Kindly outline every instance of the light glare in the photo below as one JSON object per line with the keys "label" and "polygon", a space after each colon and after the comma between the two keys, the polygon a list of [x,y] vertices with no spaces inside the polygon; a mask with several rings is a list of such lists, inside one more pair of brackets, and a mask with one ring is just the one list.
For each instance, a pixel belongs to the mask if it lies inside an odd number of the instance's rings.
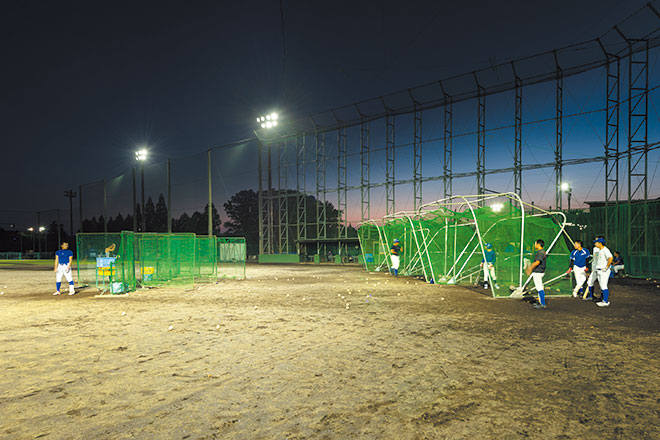
{"label": "light glare", "polygon": [[561,190],[564,191],[568,191],[570,189],[570,185],[568,183],[564,182],[561,185]]}
{"label": "light glare", "polygon": [[272,120],[277,120],[278,118],[278,114],[276,113],[272,113],[270,116]]}
{"label": "light glare", "polygon": [[496,203],[496,204],[491,205],[491,210],[492,208],[493,212],[499,212],[504,208],[503,204]]}

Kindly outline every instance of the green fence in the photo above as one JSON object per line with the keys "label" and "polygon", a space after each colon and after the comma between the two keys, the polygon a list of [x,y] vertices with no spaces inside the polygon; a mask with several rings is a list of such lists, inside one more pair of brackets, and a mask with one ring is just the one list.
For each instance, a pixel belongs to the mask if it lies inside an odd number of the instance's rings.
{"label": "green fence", "polygon": [[246,250],[245,239],[208,236],[197,236],[191,233],[168,234],[164,233],[136,233],[125,231],[120,233],[82,233],[77,235],[78,283],[84,285],[92,285],[103,291],[114,293],[123,293],[132,291],[139,287],[153,287],[162,286],[191,287],[196,283],[213,282],[220,278],[244,279],[245,275]]}
{"label": "green fence", "polygon": [[625,270],[629,275],[639,277],[660,277],[660,200],[634,202],[630,204],[623,203],[606,206],[594,206],[586,210],[573,210],[567,213],[568,223],[567,229],[573,238],[583,240],[590,249],[595,235],[605,235],[607,247],[613,252],[618,250],[624,259]]}

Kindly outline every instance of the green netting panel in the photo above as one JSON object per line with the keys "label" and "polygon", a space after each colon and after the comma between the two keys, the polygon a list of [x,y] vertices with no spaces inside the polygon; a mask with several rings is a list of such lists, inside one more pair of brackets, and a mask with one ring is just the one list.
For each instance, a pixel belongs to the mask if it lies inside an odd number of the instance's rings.
{"label": "green netting panel", "polygon": [[587,210],[573,210],[567,213],[569,225],[567,229],[573,238],[583,240],[586,247],[593,248],[592,241],[596,235],[603,235],[606,239],[606,245],[613,252],[618,249],[624,260],[626,273],[632,276],[643,277],[660,277],[660,201],[655,200],[646,202],[622,203],[615,205],[591,207]]}
{"label": "green netting panel", "polygon": [[241,279],[245,279],[246,255],[246,242],[244,237],[217,237],[217,261],[218,267],[217,272],[218,278]]}
{"label": "green netting panel", "polygon": [[548,253],[546,275],[546,293],[550,295],[569,295],[572,289],[570,279],[560,276],[566,271],[570,252],[560,226],[563,220],[549,215],[533,215],[526,212],[524,218],[524,229],[521,210],[509,202],[499,204],[499,209],[495,210],[490,207],[475,208],[457,212],[444,208],[385,221],[381,224],[371,222],[363,224],[358,231],[365,258],[366,270],[388,270],[390,263],[387,255],[394,239],[399,238],[403,248],[398,272],[402,275],[422,277],[432,283],[473,285],[483,283],[484,275],[481,265],[485,243],[490,243],[496,254],[494,269],[499,289],[493,289],[493,296],[509,297],[511,289],[527,282],[527,276],[520,270],[532,263],[535,254],[534,243],[537,239],[544,239]]}
{"label": "green netting panel", "polygon": [[195,282],[206,282],[215,281],[217,278],[217,260],[218,256],[216,250],[216,236],[198,236],[196,236],[195,275]]}
{"label": "green netting panel", "polygon": [[144,286],[173,286],[192,287],[194,284],[196,240],[195,234],[190,233],[172,234],[147,233],[143,234],[135,234],[135,241],[139,250],[138,273],[139,283]]}
{"label": "green netting panel", "polygon": [[103,291],[110,291],[114,293],[121,293],[134,290],[135,286],[133,243],[132,239],[124,237],[123,233],[78,233],[77,238],[77,247],[76,251],[77,259],[78,283],[82,285],[93,285]]}

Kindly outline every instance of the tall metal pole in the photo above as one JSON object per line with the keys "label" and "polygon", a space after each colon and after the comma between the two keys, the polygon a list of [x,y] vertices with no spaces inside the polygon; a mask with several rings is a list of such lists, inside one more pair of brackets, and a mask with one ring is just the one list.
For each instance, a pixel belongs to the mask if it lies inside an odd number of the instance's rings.
{"label": "tall metal pole", "polygon": [[422,139],[422,112],[419,108],[419,104],[415,99],[411,91],[409,89],[409,93],[413,102],[414,107],[413,118],[413,209],[416,211],[422,204],[422,150],[423,146]]}
{"label": "tall metal pole", "polygon": [[207,154],[208,183],[208,230],[207,234],[212,237],[213,233],[213,219],[212,212],[213,214],[212,193],[212,176],[211,178],[212,170],[211,159],[212,155],[212,151],[209,147]]}
{"label": "tall metal pole", "polygon": [[61,236],[60,217],[60,211],[58,207],[57,212],[57,240],[58,240],[57,244],[56,249],[58,249],[62,242],[61,240]]}
{"label": "tall metal pole", "polygon": [[388,109],[385,117],[386,121],[386,146],[385,150],[386,156],[386,174],[385,178],[386,196],[386,214],[392,214],[396,212],[395,195],[395,123],[394,116]]}
{"label": "tall metal pole", "polygon": [[82,185],[79,185],[79,208],[80,232],[83,233],[83,200]]}
{"label": "tall metal pole", "polygon": [[167,222],[167,232],[171,234],[172,232],[172,220],[171,197],[171,163],[170,159],[167,159],[167,217],[168,215]]}
{"label": "tall metal pole", "polygon": [[76,197],[76,193],[71,190],[66,190],[64,193],[65,197],[69,198],[70,210],[70,234],[71,240],[74,236],[73,229],[73,214],[72,199]]}
{"label": "tall metal pole", "polygon": [[563,180],[563,71],[558,61],[557,52],[554,51],[555,62],[556,66],[556,118],[555,152],[554,162],[555,174],[555,194],[556,196],[555,205],[558,210],[562,210],[562,203],[563,199],[561,187]]}
{"label": "tall metal pole", "polygon": [[[41,225],[40,218],[40,211],[37,211],[37,223],[38,239],[39,247],[38,245],[39,253],[41,253],[41,228],[40,223]],[[39,258],[41,258],[41,255],[39,255]]]}
{"label": "tall metal pole", "polygon": [[138,231],[137,222],[137,211],[136,188],[136,175],[135,166],[133,166],[132,169],[132,186],[133,208],[133,232],[137,232]]}
{"label": "tall metal pole", "polygon": [[452,196],[453,190],[453,156],[452,146],[453,132],[453,106],[452,97],[444,92],[445,103],[444,110],[444,134],[443,138],[444,142],[443,178],[443,188],[444,198],[448,198]]}
{"label": "tall metal pole", "polygon": [[146,232],[146,221],[145,217],[146,212],[145,207],[145,198],[144,175],[144,160],[140,161],[141,175],[141,231],[142,233]]}
{"label": "tall metal pole", "polygon": [[514,192],[520,197],[522,197],[522,106],[523,102],[522,95],[523,86],[522,81],[517,74],[514,62],[511,63],[513,71],[515,84],[515,110],[514,153]]}
{"label": "tall metal pole", "polygon": [[[485,88],[481,86],[475,71],[474,77],[477,87],[477,161],[476,165],[477,177],[477,194],[481,195],[485,194],[485,121],[485,96],[486,98]],[[483,200],[479,200],[479,206],[484,206]]]}
{"label": "tall metal pole", "polygon": [[273,192],[272,173],[272,145],[268,145],[267,156],[267,179],[268,188],[267,195],[268,219],[267,217],[268,225],[268,247],[267,251],[270,255],[273,253],[274,243],[273,244],[274,234],[274,223],[273,200],[274,196]]}
{"label": "tall metal pole", "polygon": [[259,230],[258,237],[258,254],[260,255],[264,254],[264,224],[263,199],[263,180],[262,159],[263,151],[262,153],[263,145],[260,139],[257,144],[258,154],[258,161],[257,165],[258,169],[258,226]]}
{"label": "tall metal pole", "polygon": [[360,182],[361,198],[361,220],[363,221],[370,218],[370,143],[370,123],[367,119],[363,117],[360,127],[360,147],[361,169],[361,178]]}
{"label": "tall metal pole", "polygon": [[107,233],[107,225],[108,221],[107,212],[107,189],[106,180],[103,180],[103,208],[104,228],[104,233]]}

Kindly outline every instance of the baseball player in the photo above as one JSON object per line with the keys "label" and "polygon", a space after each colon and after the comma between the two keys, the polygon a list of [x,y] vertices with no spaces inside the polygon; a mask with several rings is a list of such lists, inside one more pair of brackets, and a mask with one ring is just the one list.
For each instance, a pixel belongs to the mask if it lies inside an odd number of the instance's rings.
{"label": "baseball player", "polygon": [[543,277],[545,273],[547,256],[544,247],[544,240],[538,239],[535,243],[536,256],[533,263],[527,267],[526,271],[527,275],[531,275],[536,289],[538,293],[538,303],[534,304],[534,307],[538,309],[545,309],[546,306],[543,281]]}
{"label": "baseball player", "polygon": [[582,247],[583,243],[580,239],[574,242],[574,249],[570,255],[570,259],[569,268],[567,272],[569,274],[573,272],[576,284],[573,290],[573,297],[577,297],[578,293],[583,293],[583,289],[582,287],[586,280],[586,272],[588,272],[587,264],[587,260],[590,256],[589,250]]}
{"label": "baseball player", "polygon": [[499,289],[495,273],[496,254],[492,247],[492,243],[485,243],[485,262],[483,258],[480,264],[481,268],[483,268],[484,276],[484,289],[489,289],[489,279],[491,279],[496,289]]}
{"label": "baseball player", "polygon": [[56,274],[56,292],[52,295],[60,295],[60,290],[62,277],[64,276],[69,283],[69,295],[75,295],[74,283],[71,270],[71,266],[73,258],[73,252],[68,249],[68,242],[63,242],[60,249],[55,253],[54,270]]}
{"label": "baseball player", "polygon": [[400,255],[402,251],[399,240],[394,238],[393,243],[391,250],[391,256],[390,254],[391,262],[391,266],[392,272],[396,278],[398,275],[398,270],[400,262]]}
{"label": "baseball player", "polygon": [[[614,270],[615,276],[619,276],[619,272],[623,272],[625,268],[623,259],[621,256],[619,251],[614,251],[614,256],[611,268]],[[622,274],[625,275],[625,273]]]}
{"label": "baseball player", "polygon": [[[585,300],[594,300],[594,285],[597,279],[597,273],[595,267],[598,256],[600,250],[595,244],[592,252],[591,265],[591,272],[589,275],[587,282],[588,289],[585,292],[582,299]],[[602,239],[604,240],[604,236],[596,236],[595,240]]]}
{"label": "baseball player", "polygon": [[609,294],[608,283],[611,271],[611,267],[613,260],[613,256],[610,250],[605,245],[605,238],[599,238],[594,241],[595,246],[599,249],[598,256],[594,258],[595,262],[595,270],[597,273],[598,282],[602,292],[602,300],[596,303],[600,307],[605,307],[609,306]]}

